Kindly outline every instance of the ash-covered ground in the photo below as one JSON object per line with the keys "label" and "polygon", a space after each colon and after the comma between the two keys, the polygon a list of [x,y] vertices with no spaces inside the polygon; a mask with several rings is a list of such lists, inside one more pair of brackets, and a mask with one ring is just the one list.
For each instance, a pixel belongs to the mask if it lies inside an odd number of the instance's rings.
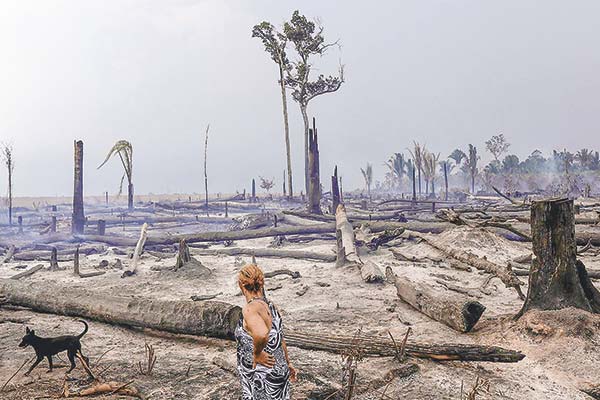
{"label": "ash-covered ground", "polygon": [[[437,362],[410,358],[404,362],[416,364],[417,372],[388,381],[389,373],[401,365],[392,357],[365,357],[358,362],[354,399],[465,399],[478,383],[475,399],[588,399],[580,388],[600,381],[599,363],[600,317],[574,309],[546,312],[530,312],[516,322],[513,317],[523,305],[514,289],[506,288],[501,281],[473,268],[469,271],[455,268],[447,261],[406,262],[397,260],[389,249],[400,250],[403,254],[416,257],[445,258],[426,243],[404,235],[376,251],[360,254],[364,261],[373,261],[383,268],[390,266],[395,274],[432,285],[436,290],[443,291],[459,288],[486,306],[486,311],[471,333],[460,333],[424,315],[399,299],[394,286],[386,283],[364,283],[357,268],[339,267],[331,263],[292,259],[256,258],[265,272],[283,269],[300,272],[300,279],[282,275],[266,279],[266,295],[281,309],[286,327],[318,334],[371,335],[402,339],[410,326],[409,343],[459,343],[494,345],[523,352],[526,357],[518,363],[468,362]],[[90,329],[82,340],[84,354],[90,357],[91,368],[104,380],[128,383],[149,399],[238,399],[238,379],[235,372],[235,343],[228,340],[168,334],[89,321]],[[117,259],[127,266],[130,261],[120,250],[106,245],[101,252],[81,257],[81,271],[97,270],[104,259],[108,262],[105,274],[87,279],[73,276],[71,260],[59,262],[65,270],[52,271],[45,269],[23,279],[41,286],[49,282],[122,296],[140,296],[159,299],[186,300],[195,295],[215,295],[218,300],[242,306],[244,301],[236,284],[237,271],[252,257],[193,255],[200,250],[191,248],[191,254],[213,273],[208,277],[187,267],[175,272],[169,269],[176,263],[176,253],[144,252],[136,276],[122,279]],[[0,310],[0,384],[4,384],[22,364],[33,356],[33,349],[17,347],[27,325],[43,337],[79,333],[83,325],[76,318],[40,313],[13,306],[2,306]],[[341,355],[290,347],[290,356],[299,373],[299,381],[292,386],[292,399],[340,399],[342,384],[344,363]],[[0,397],[4,399],[39,399],[60,397],[66,383],[72,393],[91,384],[81,365],[65,377],[68,362],[64,353],[54,363],[59,367],[49,374],[45,360],[28,376],[24,376],[25,366],[7,385]],[[508,240],[492,231],[462,226],[441,233],[436,237],[445,244],[480,255],[500,265],[531,252],[531,244]],[[315,239],[301,243],[284,242],[277,248],[335,254],[335,241]],[[46,261],[12,261],[0,266],[0,278],[8,278],[23,270],[22,265],[32,266]],[[150,225],[149,232],[177,233],[211,229],[206,226]],[[141,373],[139,364],[145,365],[145,344],[153,346],[157,359],[151,375]],[[268,248],[273,246],[271,238],[235,241],[233,247]],[[109,227],[107,233],[138,237],[139,225]],[[579,256],[591,272],[600,268],[594,248]],[[22,244],[39,240],[32,231],[17,240]],[[286,224],[315,223],[286,215]],[[105,394],[98,398],[125,398],[116,394]],[[211,249],[225,248],[222,243],[210,245]],[[577,229],[593,230],[597,228],[577,225]],[[9,243],[12,238],[5,233],[2,239]]]}

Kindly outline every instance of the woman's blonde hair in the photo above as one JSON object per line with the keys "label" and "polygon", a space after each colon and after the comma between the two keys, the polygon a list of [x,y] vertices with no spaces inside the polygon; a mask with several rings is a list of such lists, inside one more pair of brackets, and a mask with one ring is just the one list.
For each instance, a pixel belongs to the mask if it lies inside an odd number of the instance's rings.
{"label": "woman's blonde hair", "polygon": [[262,291],[264,284],[264,273],[257,265],[253,264],[248,264],[241,269],[239,273],[238,280],[239,285],[249,291],[254,293]]}

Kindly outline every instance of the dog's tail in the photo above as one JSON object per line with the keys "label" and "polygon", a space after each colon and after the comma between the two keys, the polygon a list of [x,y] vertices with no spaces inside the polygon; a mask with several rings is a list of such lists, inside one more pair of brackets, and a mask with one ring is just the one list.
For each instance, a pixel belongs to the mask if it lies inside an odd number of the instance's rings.
{"label": "dog's tail", "polygon": [[85,327],[82,333],[80,333],[77,337],[80,339],[87,333],[88,329],[88,324],[83,320],[78,320],[78,321],[83,323]]}

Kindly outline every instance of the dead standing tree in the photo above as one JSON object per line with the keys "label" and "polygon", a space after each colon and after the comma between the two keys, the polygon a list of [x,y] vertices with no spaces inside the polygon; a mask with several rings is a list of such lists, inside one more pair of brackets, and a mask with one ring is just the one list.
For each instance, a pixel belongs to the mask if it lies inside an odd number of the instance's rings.
{"label": "dead standing tree", "polygon": [[2,149],[2,156],[6,165],[8,174],[8,215],[9,225],[12,226],[12,207],[12,180],[14,168],[13,151],[12,145],[8,144],[3,144]]}
{"label": "dead standing tree", "polygon": [[[293,198],[292,168],[291,157],[291,150],[289,134],[289,128],[287,104],[287,96],[285,82],[285,74],[290,70],[291,66],[285,50],[287,43],[287,38],[284,34],[277,32],[271,23],[265,21],[254,26],[252,32],[252,37],[259,37],[262,41],[266,52],[270,55],[272,60],[278,65],[279,75],[279,83],[281,92],[283,111],[284,129],[288,177],[289,199]],[[286,196],[285,183],[285,171],[283,187],[284,196]]]}
{"label": "dead standing tree", "polygon": [[313,119],[313,127],[309,133],[309,153],[308,162],[309,172],[308,201],[308,212],[312,214],[322,214],[321,208],[320,206],[321,194],[319,166],[319,159],[318,138],[316,126],[314,118]]}
{"label": "dead standing tree", "polygon": [[521,316],[530,309],[549,310],[555,310],[570,307],[575,307],[591,312],[600,313],[600,292],[594,287],[589,278],[584,264],[576,259],[577,249],[575,237],[575,230],[573,200],[565,199],[554,199],[534,202],[531,207],[531,226],[534,256],[530,270],[528,292],[524,305],[517,317]]}
{"label": "dead standing tree", "polygon": [[82,234],[84,231],[85,219],[83,197],[83,141],[74,141],[74,184],[73,201],[72,224],[72,233],[77,234]]}
{"label": "dead standing tree", "polygon": [[208,187],[207,166],[207,157],[208,139],[210,124],[208,124],[206,129],[205,136],[204,158],[204,172],[205,194],[205,204],[207,216],[208,216],[208,206],[209,208],[208,199]]}
{"label": "dead standing tree", "polygon": [[125,140],[121,140],[116,142],[107,155],[105,159],[98,168],[99,169],[107,163],[111,156],[118,154],[124,169],[124,173],[120,181],[119,194],[120,196],[122,193],[123,184],[125,177],[127,177],[128,183],[128,209],[132,211],[134,200],[134,187],[132,181],[132,170],[133,166],[132,155],[132,147],[131,143]]}
{"label": "dead standing tree", "polygon": [[362,168],[360,169],[364,180],[365,182],[365,186],[367,190],[367,195],[370,203],[371,199],[371,186],[373,179],[373,171],[371,163],[367,163],[365,169]]}
{"label": "dead standing tree", "polygon": [[309,128],[308,105],[311,100],[321,95],[338,91],[344,81],[344,69],[342,64],[339,68],[339,76],[329,76],[319,75],[316,80],[309,80],[313,65],[309,62],[312,56],[323,56],[329,48],[338,45],[338,42],[326,43],[323,34],[323,28],[316,23],[307,19],[296,10],[293,14],[291,20],[284,23],[284,36],[293,44],[298,56],[298,60],[290,63],[290,68],[286,70],[286,86],[292,90],[292,97],[299,105],[304,124],[305,148],[305,189],[308,194],[310,177],[309,168]]}

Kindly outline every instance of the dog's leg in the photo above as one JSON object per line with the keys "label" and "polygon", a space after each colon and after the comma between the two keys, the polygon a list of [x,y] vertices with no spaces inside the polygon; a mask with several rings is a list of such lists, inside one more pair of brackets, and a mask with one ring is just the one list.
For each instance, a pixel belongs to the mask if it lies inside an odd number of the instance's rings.
{"label": "dog's leg", "polygon": [[70,369],[66,372],[68,373],[72,371],[76,366],[75,361],[75,352],[68,350],[68,353],[67,353],[69,361],[70,361],[71,365]]}
{"label": "dog's leg", "polygon": [[50,355],[48,355],[47,358],[49,364],[49,368],[48,372],[52,372],[53,366],[52,360],[52,356]]}
{"label": "dog's leg", "polygon": [[27,372],[26,371],[25,376],[29,376],[29,375],[34,368],[42,361],[44,357],[39,355],[38,355],[36,360],[31,366]]}

